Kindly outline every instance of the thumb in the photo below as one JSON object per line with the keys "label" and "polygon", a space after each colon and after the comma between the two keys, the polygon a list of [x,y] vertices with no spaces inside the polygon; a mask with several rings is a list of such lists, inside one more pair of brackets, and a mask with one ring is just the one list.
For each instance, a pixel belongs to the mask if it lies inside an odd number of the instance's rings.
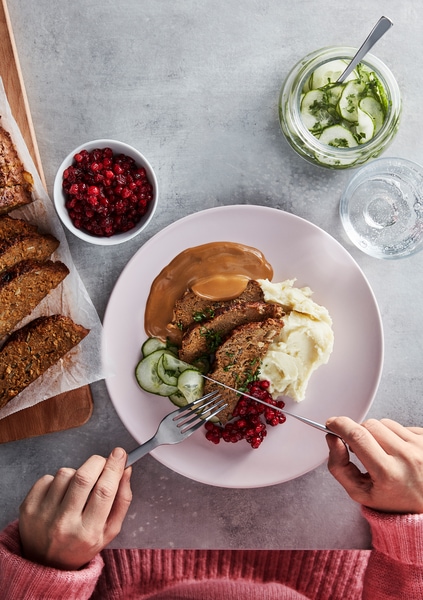
{"label": "thumb", "polygon": [[328,469],[332,475],[345,489],[352,499],[363,504],[371,485],[370,477],[367,473],[363,474],[356,465],[349,461],[349,453],[347,448],[343,441],[335,436],[328,434],[326,439],[329,449]]}

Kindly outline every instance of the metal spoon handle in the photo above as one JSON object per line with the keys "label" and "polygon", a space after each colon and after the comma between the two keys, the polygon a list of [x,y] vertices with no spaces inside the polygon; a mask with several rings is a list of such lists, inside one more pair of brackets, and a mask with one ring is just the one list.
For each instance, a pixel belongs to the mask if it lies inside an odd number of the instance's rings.
{"label": "metal spoon handle", "polygon": [[345,70],[338,79],[336,83],[342,83],[354,69],[380,38],[393,26],[393,22],[389,18],[382,16],[376,24]]}

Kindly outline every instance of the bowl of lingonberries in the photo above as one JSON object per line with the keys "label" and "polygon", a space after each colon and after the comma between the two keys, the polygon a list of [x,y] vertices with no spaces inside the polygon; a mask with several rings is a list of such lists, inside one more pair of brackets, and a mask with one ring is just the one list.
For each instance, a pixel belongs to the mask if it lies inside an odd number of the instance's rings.
{"label": "bowl of lingonberries", "polygon": [[158,185],[154,171],[147,159],[138,151],[127,143],[106,139],[98,139],[81,145],[71,152],[61,164],[55,177],[53,194],[56,212],[67,229],[84,241],[99,245],[116,245],[132,239],[147,227],[153,216],[158,202]]}

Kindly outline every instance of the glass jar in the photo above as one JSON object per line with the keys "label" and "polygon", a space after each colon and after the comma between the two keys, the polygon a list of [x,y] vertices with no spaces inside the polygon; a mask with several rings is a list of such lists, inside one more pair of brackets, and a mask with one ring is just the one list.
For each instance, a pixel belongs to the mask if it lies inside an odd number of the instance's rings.
{"label": "glass jar", "polygon": [[395,135],[398,129],[401,110],[401,98],[398,85],[392,73],[384,63],[371,54],[367,54],[360,64],[366,69],[374,72],[383,88],[385,112],[382,125],[375,135],[365,142],[349,147],[330,145],[321,142],[307,127],[304,123],[301,111],[301,103],[304,96],[305,85],[317,68],[335,60],[345,61],[345,68],[357,50],[350,47],[327,47],[309,54],[294,66],[284,83],[280,93],[279,102],[279,117],[281,128],[287,140],[296,152],[311,163],[331,169],[341,169],[357,167],[378,156],[385,150]]}

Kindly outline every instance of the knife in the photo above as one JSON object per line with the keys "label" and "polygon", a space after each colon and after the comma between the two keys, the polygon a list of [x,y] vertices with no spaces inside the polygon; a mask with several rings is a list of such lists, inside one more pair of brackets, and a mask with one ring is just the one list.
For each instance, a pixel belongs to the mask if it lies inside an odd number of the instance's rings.
{"label": "knife", "polygon": [[238,395],[242,395],[261,404],[269,407],[273,410],[279,411],[285,415],[292,417],[306,424],[326,433],[326,434],[330,434],[340,438],[342,440],[341,436],[333,432],[324,425],[315,421],[309,419],[286,410],[270,404],[249,394],[236,389],[218,381],[206,375],[202,374],[203,378],[238,394]]}

